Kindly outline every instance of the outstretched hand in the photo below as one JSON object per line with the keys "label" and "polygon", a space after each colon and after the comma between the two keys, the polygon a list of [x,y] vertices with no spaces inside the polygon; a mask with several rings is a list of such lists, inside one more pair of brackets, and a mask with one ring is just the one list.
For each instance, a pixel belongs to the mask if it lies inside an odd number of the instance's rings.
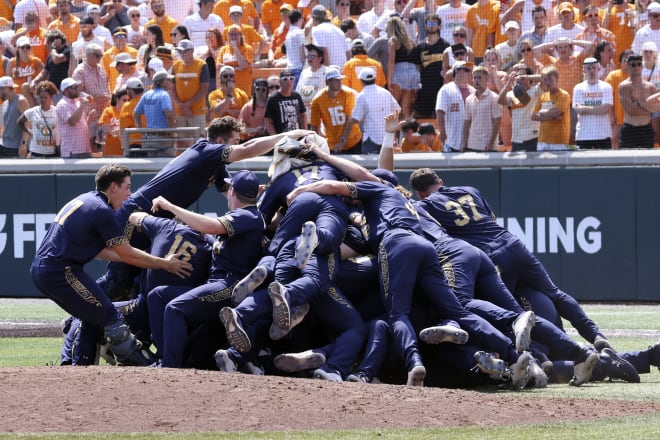
{"label": "outstretched hand", "polygon": [[153,198],[151,212],[155,213],[160,209],[167,211],[170,211],[172,206],[174,206],[168,200],[161,196],[159,196],[154,199]]}
{"label": "outstretched hand", "polygon": [[394,112],[384,117],[385,127],[385,132],[391,133],[395,133],[396,132],[398,128],[398,124],[399,114],[398,112]]}

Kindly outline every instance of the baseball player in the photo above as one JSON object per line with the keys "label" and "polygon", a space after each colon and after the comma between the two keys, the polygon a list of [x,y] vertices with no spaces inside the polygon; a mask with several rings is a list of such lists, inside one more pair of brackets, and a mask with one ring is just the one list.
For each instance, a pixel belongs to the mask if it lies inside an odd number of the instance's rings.
{"label": "baseball player", "polygon": [[[453,236],[464,240],[485,252],[499,269],[502,279],[509,290],[514,293],[519,285],[524,285],[541,292],[550,298],[562,317],[568,320],[578,330],[579,334],[594,345],[599,352],[604,348],[612,348],[606,338],[574,298],[559,289],[552,281],[544,266],[524,245],[519,239],[495,222],[495,217],[489,205],[476,188],[463,186],[459,187],[445,187],[441,178],[430,169],[424,168],[415,171],[410,177],[410,183],[421,201],[421,206]],[[535,310],[537,315],[544,316],[540,310]]]}
{"label": "baseball player", "polygon": [[189,263],[179,259],[179,253],[165,258],[156,257],[130,246],[127,238],[117,220],[116,211],[130,195],[131,170],[121,165],[109,164],[101,167],[96,175],[96,190],[82,194],[67,203],[57,214],[37,252],[30,269],[32,280],[38,289],[72,315],[89,324],[104,329],[104,338],[119,361],[127,365],[151,365],[153,357],[139,342],[130,331],[123,318],[100,287],[84,270],[84,265],[96,257],[128,263],[137,267],[163,269],[182,277],[188,276],[192,268]]}
{"label": "baseball player", "polygon": [[[223,307],[231,304],[231,295],[234,285],[248,273],[260,260],[263,249],[265,224],[261,214],[255,205],[259,189],[258,177],[251,171],[243,170],[224,180],[230,185],[227,195],[229,210],[224,216],[214,219],[188,210],[173,204],[163,197],[158,197],[153,200],[152,211],[165,210],[175,215],[192,228],[203,234],[211,234],[219,236],[220,243],[213,255],[208,282],[185,293],[166,303],[163,318],[162,367],[181,367],[188,340],[188,328],[196,328],[199,324],[216,322],[218,314]],[[149,304],[168,301],[152,293],[149,297]],[[228,320],[223,313],[221,319]]]}

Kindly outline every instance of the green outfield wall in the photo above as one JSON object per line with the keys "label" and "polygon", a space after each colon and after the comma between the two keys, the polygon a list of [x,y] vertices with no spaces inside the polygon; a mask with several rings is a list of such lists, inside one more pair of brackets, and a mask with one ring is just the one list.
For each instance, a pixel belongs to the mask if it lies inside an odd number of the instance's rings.
{"label": "green outfield wall", "polygon": [[[396,172],[405,187],[411,171],[421,165],[436,169],[447,185],[470,185],[479,188],[489,201],[502,225],[518,236],[542,261],[560,287],[580,300],[597,301],[660,301],[660,152],[653,150],[624,152],[508,153],[442,155],[413,154],[396,156]],[[3,274],[0,286],[0,296],[39,296],[29,277],[29,267],[37,247],[56,211],[71,198],[94,187],[94,172],[108,159],[87,159],[83,160],[0,160],[0,265]],[[166,159],[118,159],[134,170],[133,185],[134,190],[151,177],[166,163]],[[221,215],[226,209],[226,199],[210,188],[191,209],[211,215]],[[232,170],[247,168],[256,171],[263,183],[267,181],[268,158],[257,158],[231,165]],[[375,158],[354,156],[353,160],[369,168],[377,167]],[[88,266],[90,272],[101,275],[106,265],[97,260]]]}

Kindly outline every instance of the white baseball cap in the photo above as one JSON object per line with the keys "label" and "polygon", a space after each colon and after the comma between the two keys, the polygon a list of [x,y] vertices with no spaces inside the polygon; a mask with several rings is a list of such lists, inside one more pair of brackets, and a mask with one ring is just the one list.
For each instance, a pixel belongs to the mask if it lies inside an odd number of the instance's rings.
{"label": "white baseball cap", "polygon": [[[81,83],[72,78],[68,77],[61,81],[60,89],[62,92],[68,88],[75,85],[79,85]],[[0,80],[2,79],[1,77]]]}

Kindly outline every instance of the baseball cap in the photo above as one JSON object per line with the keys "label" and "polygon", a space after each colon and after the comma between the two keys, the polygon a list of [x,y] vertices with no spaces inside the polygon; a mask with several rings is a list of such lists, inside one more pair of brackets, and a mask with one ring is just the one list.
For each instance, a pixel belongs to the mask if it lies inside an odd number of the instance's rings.
{"label": "baseball cap", "polygon": [[458,68],[461,67],[469,68],[470,70],[473,69],[475,63],[463,61],[456,61],[452,67],[454,74]]}
{"label": "baseball cap", "polygon": [[237,5],[232,5],[229,9],[229,14],[237,13],[242,15],[243,14],[243,10],[241,6]]}
{"label": "baseball cap", "polygon": [[152,79],[154,83],[157,82],[161,81],[165,79],[172,79],[172,81],[175,77],[164,70],[161,70],[154,74],[154,75]]}
{"label": "baseball cap", "polygon": [[129,78],[126,83],[126,88],[129,89],[135,90],[144,89],[144,86],[141,81],[137,78],[132,77],[134,78]]}
{"label": "baseball cap", "polygon": [[377,168],[372,171],[372,174],[377,177],[390,183],[395,186],[399,186],[399,180],[397,176],[391,171],[383,168]]}
{"label": "baseball cap", "polygon": [[191,40],[184,39],[180,41],[178,45],[175,49],[179,51],[185,51],[194,49],[194,45]]}
{"label": "baseball cap", "polygon": [[583,65],[595,64],[599,62],[598,61],[596,58],[592,57],[588,57],[583,61]]}
{"label": "baseball cap", "polygon": [[334,67],[331,67],[326,70],[325,79],[327,81],[333,79],[341,79],[345,78],[345,76],[341,74],[341,73],[338,68]]}
{"label": "baseball cap", "polygon": [[163,62],[158,58],[151,58],[148,63],[147,67],[148,69],[152,69],[155,71],[165,70]]}
{"label": "baseball cap", "polygon": [[421,123],[418,129],[418,133],[421,135],[426,134],[435,134],[436,130],[434,124],[430,123]]}
{"label": "baseball cap", "polygon": [[375,79],[376,78],[376,74],[375,70],[369,67],[364,67],[366,68],[361,69],[358,75],[358,78],[363,81],[371,81]]}
{"label": "baseball cap", "polygon": [[[80,83],[74,79],[69,77],[67,78],[63,79],[60,85],[60,89],[62,92],[68,88],[75,85],[79,85]],[[2,77],[4,78],[0,78],[0,87],[2,87],[2,80],[8,77]]]}
{"label": "baseball cap", "polygon": [[88,15],[85,15],[80,19],[79,24],[83,24],[92,25],[94,24],[94,22],[93,18]]}
{"label": "baseball cap", "polygon": [[233,174],[231,178],[225,178],[224,181],[232,186],[236,192],[247,198],[254,199],[257,197],[259,188],[259,182],[255,173],[247,170],[242,170]]}
{"label": "baseball cap", "polygon": [[512,20],[508,21],[507,21],[504,26],[504,30],[506,31],[509,29],[520,29],[520,25],[516,21]]}
{"label": "baseball cap", "polygon": [[92,12],[100,12],[101,10],[100,6],[95,4],[92,4],[88,6],[86,10],[87,14],[89,14]]}
{"label": "baseball cap", "polygon": [[319,5],[314,6],[312,10],[312,15],[313,17],[322,18],[326,18],[327,14],[326,9],[324,6],[319,4]]}
{"label": "baseball cap", "polygon": [[356,38],[351,43],[351,49],[358,47],[362,47],[364,48],[366,47],[364,42],[362,39]]}
{"label": "baseball cap", "polygon": [[228,73],[235,74],[235,70],[232,66],[226,65],[225,65],[220,68],[219,72],[222,76],[223,73]]}
{"label": "baseball cap", "polygon": [[647,41],[642,44],[642,52],[645,51],[651,51],[656,52],[658,51],[656,43],[652,41]]}
{"label": "baseball cap", "polygon": [[114,61],[110,64],[111,67],[115,67],[118,63],[129,64],[136,64],[137,60],[131,57],[132,56],[128,53],[119,53],[114,57]]}
{"label": "baseball cap", "polygon": [[113,36],[113,37],[117,38],[121,38],[123,35],[124,37],[128,35],[125,29],[119,27],[114,31]]}
{"label": "baseball cap", "polygon": [[560,3],[558,9],[558,13],[560,14],[564,12],[575,12],[573,5],[571,2],[565,2],[567,1]]}
{"label": "baseball cap", "polygon": [[160,58],[172,59],[172,51],[169,47],[165,46],[158,46],[156,49],[156,56]]}
{"label": "baseball cap", "polygon": [[293,9],[292,5],[288,4],[289,3],[285,3],[281,5],[279,9],[280,13],[285,12],[291,12]]}
{"label": "baseball cap", "polygon": [[31,46],[31,44],[30,39],[26,36],[22,36],[18,38],[16,42],[16,47]]}
{"label": "baseball cap", "polygon": [[627,63],[629,64],[633,61],[641,61],[643,60],[643,56],[638,54],[631,54],[628,58],[628,59]]}
{"label": "baseball cap", "polygon": [[294,72],[290,69],[285,69],[281,71],[279,75],[280,78],[286,77],[290,77],[295,76]]}
{"label": "baseball cap", "polygon": [[4,77],[0,77],[0,87],[16,87],[16,86],[10,76],[2,76]]}
{"label": "baseball cap", "polygon": [[653,2],[649,4],[647,8],[647,12],[660,12],[660,4],[657,3],[657,2]]}
{"label": "baseball cap", "polygon": [[454,54],[459,51],[462,51],[466,53],[467,55],[467,50],[466,46],[462,43],[459,43],[451,45],[452,54]]}

